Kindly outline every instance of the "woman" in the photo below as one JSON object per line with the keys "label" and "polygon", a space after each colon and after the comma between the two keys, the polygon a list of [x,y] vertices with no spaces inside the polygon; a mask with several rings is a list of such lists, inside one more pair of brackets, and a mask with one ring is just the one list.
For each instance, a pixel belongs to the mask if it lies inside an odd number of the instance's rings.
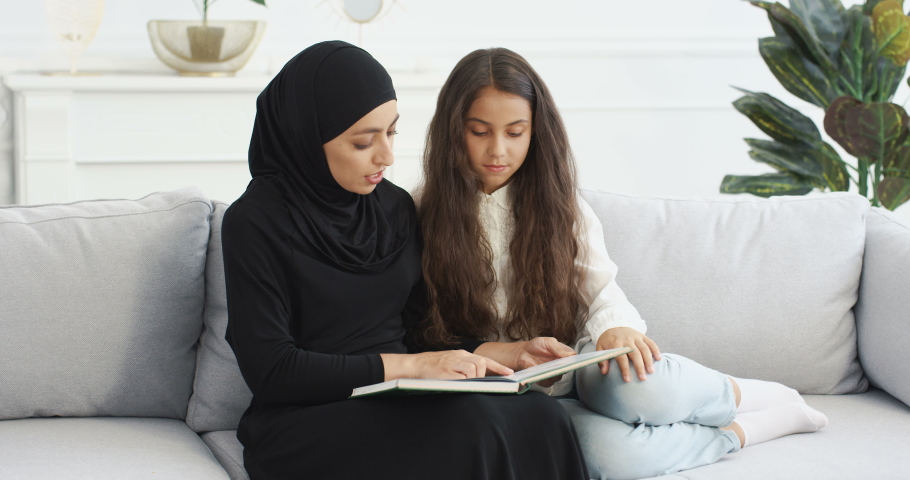
{"label": "woman", "polygon": [[447,479],[500,478],[588,478],[571,422],[556,401],[539,394],[503,397],[470,394],[347,399],[354,388],[397,378],[473,378],[489,372],[508,374],[512,370],[464,350],[409,354],[404,340],[425,312],[420,266],[421,244],[414,205],[409,195],[383,178],[384,170],[393,163],[392,142],[398,117],[395,94],[389,75],[367,52],[343,42],[323,42],[303,51],[288,63],[259,96],[249,156],[252,179],[245,193],[225,212],[222,232],[229,320],[227,337],[254,398],[239,423],[238,438],[244,446],[244,464],[252,479],[315,478],[442,478]]}
{"label": "woman", "polygon": [[[470,339],[485,341],[472,351],[517,370],[577,352],[629,346],[634,352],[578,373],[578,400],[563,401],[575,418],[585,418],[577,426],[590,472],[602,478],[637,478],[669,473],[714,462],[727,453],[790,433],[814,431],[828,423],[825,416],[807,406],[797,392],[777,383],[732,378],[677,355],[661,354],[656,344],[645,335],[646,325],[614,280],[617,269],[605,250],[602,227],[592,210],[577,193],[575,170],[563,122],[544,83],[525,59],[508,50],[499,48],[472,52],[457,64],[440,92],[437,108],[428,130],[423,185],[418,201],[425,242],[423,269],[429,295],[429,320],[421,332],[424,343],[447,346]],[[554,396],[571,394],[574,386],[571,374],[542,390]],[[632,379],[630,362],[638,375]]]}

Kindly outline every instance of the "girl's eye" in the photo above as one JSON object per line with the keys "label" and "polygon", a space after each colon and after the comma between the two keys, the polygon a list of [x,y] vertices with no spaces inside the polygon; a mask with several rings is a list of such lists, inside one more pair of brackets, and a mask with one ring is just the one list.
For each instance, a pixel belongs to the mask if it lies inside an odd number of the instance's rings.
{"label": "girl's eye", "polygon": [[394,131],[387,132],[387,136],[389,136],[390,137],[398,134],[397,130],[392,130]]}
{"label": "girl's eye", "polygon": [[521,136],[523,132],[518,132],[520,133],[509,133],[508,135],[511,137],[516,138]]}
{"label": "girl's eye", "polygon": [[370,144],[364,145],[354,144],[355,148],[359,150],[364,150],[368,148],[373,144],[371,142]]}
{"label": "girl's eye", "polygon": [[472,129],[471,133],[476,136],[481,137],[487,134],[487,132],[481,132],[473,131]]}

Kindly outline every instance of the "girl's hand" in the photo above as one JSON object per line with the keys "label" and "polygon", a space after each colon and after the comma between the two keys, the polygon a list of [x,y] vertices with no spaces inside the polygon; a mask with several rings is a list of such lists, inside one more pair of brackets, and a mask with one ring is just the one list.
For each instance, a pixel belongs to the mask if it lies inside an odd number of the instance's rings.
{"label": "girl's hand", "polygon": [[515,365],[517,365],[517,370],[521,370],[564,357],[576,355],[576,352],[570,347],[560,342],[556,339],[552,337],[537,337],[531,340],[523,342],[518,342],[514,344],[517,348]]}
{"label": "girl's hand", "polygon": [[[576,352],[570,347],[560,342],[552,337],[537,337],[529,341],[522,342],[523,348],[519,353],[518,364],[520,370],[561,358],[569,356],[576,355]],[[562,378],[562,375],[536,382],[542,387],[548,387],[552,385]]]}
{"label": "girl's hand", "polygon": [[380,354],[384,364],[386,381],[399,378],[454,379],[479,378],[486,375],[488,371],[500,375],[512,375],[513,370],[495,361],[485,357],[469,353],[463,350],[451,350],[436,352],[428,352],[417,354]]}
{"label": "girl's hand", "polygon": [[[597,351],[615,348],[632,347],[632,352],[615,358],[618,364],[625,382],[631,381],[629,366],[630,358],[640,380],[646,380],[646,373],[654,373],[653,362],[661,360],[659,348],[651,339],[634,329],[627,327],[615,327],[605,331],[597,341],[596,347]],[[609,361],[599,362],[602,374],[606,374],[609,370]]]}
{"label": "girl's hand", "polygon": [[[572,348],[551,337],[537,337],[528,341],[510,343],[496,342],[487,342],[481,345],[475,350],[476,354],[485,356],[496,360],[518,371],[550,361],[577,354]],[[542,387],[547,387],[559,380],[560,376],[538,382]]]}

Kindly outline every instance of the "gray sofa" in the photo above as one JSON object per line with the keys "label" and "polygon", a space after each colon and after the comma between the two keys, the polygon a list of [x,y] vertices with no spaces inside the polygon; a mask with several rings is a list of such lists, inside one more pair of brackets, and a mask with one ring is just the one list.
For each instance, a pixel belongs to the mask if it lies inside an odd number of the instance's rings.
{"label": "gray sofa", "polygon": [[[223,337],[227,320],[220,243],[220,221],[227,204],[212,201],[190,188],[135,200],[101,200],[62,205],[0,207],[0,479],[246,479],[235,427],[251,396]],[[888,212],[870,207],[863,197],[845,194],[766,200],[733,197],[727,201],[655,199],[594,192],[583,192],[603,222],[608,249],[620,268],[619,283],[650,324],[650,334],[665,351],[683,354],[731,375],[781,381],[798,389],[812,406],[828,414],[831,424],[819,433],[792,436],[745,449],[715,464],[663,477],[672,479],[865,478],[907,478],[910,467],[910,371],[903,348],[910,343],[910,227]],[[571,401],[564,401],[581,436],[599,420]],[[611,471],[622,473],[624,459],[616,458]],[[591,465],[592,475],[599,475],[601,466]]]}

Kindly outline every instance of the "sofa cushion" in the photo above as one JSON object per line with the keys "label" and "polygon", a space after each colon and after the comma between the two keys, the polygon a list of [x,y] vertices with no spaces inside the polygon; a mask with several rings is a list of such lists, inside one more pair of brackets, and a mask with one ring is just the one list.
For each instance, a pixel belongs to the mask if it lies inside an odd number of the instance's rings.
{"label": "sofa cushion", "polygon": [[224,268],[221,243],[221,223],[223,215],[228,205],[220,202],[214,202],[214,212],[211,219],[211,233],[208,246],[205,277],[206,284],[204,322],[197,358],[197,368],[186,420],[189,426],[198,432],[236,429],[241,415],[249,405],[252,395],[242,377],[234,353],[225,340],[227,324],[227,309],[225,289]]}
{"label": "sofa cushion", "polygon": [[249,480],[249,477],[244,467],[243,456],[243,447],[237,438],[235,430],[209,432],[201,435],[202,439],[213,453],[216,458],[230,475],[231,480]]}
{"label": "sofa cushion", "polygon": [[859,293],[859,299],[855,309],[858,332],[858,344],[859,356],[865,372],[872,384],[887,391],[910,406],[910,363],[897,360],[903,358],[910,340],[910,221],[900,218],[896,214],[880,208],[873,208],[867,219],[867,233],[862,280]]}
{"label": "sofa cushion", "polygon": [[212,204],[195,188],[171,192],[153,194],[139,200],[100,200],[58,205],[0,207],[0,354],[0,419],[51,416],[146,416],[184,419],[195,369],[196,345],[202,325],[205,258]]}
{"label": "sofa cushion", "polygon": [[[809,395],[804,397],[808,404],[829,416],[829,425],[816,433],[792,435],[746,448],[723,457],[717,463],[679,472],[674,475],[653,477],[646,480],[684,479],[691,480],[752,480],[781,479],[817,480],[838,479],[905,479],[910,468],[910,456],[906,455],[910,425],[910,408],[881,390],[873,389],[865,393],[856,395]],[[587,435],[593,434],[601,416],[589,410],[576,400],[560,400],[573,422],[583,445]],[[599,467],[589,464],[589,472],[593,478],[601,478]]]}
{"label": "sofa cushion", "polygon": [[726,374],[781,382],[807,394],[862,392],[868,387],[857,358],[856,331],[852,308],[857,299],[865,237],[864,219],[869,209],[868,200],[855,194],[839,193],[816,196],[763,199],[748,196],[716,200],[646,198],[584,190],[583,195],[602,221],[607,249],[619,269],[617,282],[648,323],[648,334],[663,351],[681,354]]}
{"label": "sofa cushion", "polygon": [[746,448],[723,458],[718,463],[679,473],[688,480],[762,480],[776,478],[789,478],[805,480],[852,479],[906,479],[910,468],[910,456],[906,455],[910,442],[910,408],[881,390],[875,389],[861,395],[813,395],[805,397],[807,404],[829,416],[829,425],[816,433],[794,435]]}
{"label": "sofa cushion", "polygon": [[138,418],[39,418],[0,421],[0,478],[7,480],[43,480],[76,479],[97,480],[110,479],[201,480],[210,479],[227,480],[228,476],[201,439],[183,421],[168,419]]}

